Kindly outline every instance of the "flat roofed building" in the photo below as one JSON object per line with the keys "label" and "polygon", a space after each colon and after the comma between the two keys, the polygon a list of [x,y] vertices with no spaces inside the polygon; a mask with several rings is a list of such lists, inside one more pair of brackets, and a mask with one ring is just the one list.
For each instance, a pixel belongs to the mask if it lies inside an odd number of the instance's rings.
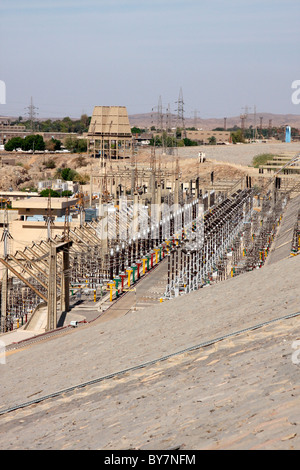
{"label": "flat roofed building", "polygon": [[186,133],[187,138],[196,141],[200,143],[207,144],[210,142],[211,137],[215,137],[216,141],[217,144],[224,143],[229,143],[230,141],[230,137],[231,133],[228,131],[217,131],[211,130],[213,131],[195,130],[187,130]]}
{"label": "flat roofed building", "polygon": [[[19,215],[25,217],[37,215],[47,216],[49,209],[48,205],[49,201],[47,197],[31,197],[33,198],[23,200],[13,201],[12,206],[13,209],[18,209]],[[63,217],[66,213],[66,209],[70,210],[72,206],[74,206],[78,203],[78,199],[58,198],[51,198],[51,215],[58,217]]]}
{"label": "flat roofed building", "polygon": [[[8,215],[9,228],[12,239],[9,240],[9,253],[13,254],[18,250],[23,250],[25,246],[38,241],[47,239],[47,225],[46,220],[49,213],[48,202],[48,198],[38,197],[30,197],[32,198],[21,200],[12,200],[12,209],[7,211],[7,215],[5,218],[4,210],[0,211],[0,239],[3,233],[5,219]],[[80,224],[80,216],[78,208],[74,207],[80,201],[76,198],[72,199],[64,198],[51,198],[51,217],[53,221],[51,228],[53,232],[53,236],[64,234],[66,215],[69,222],[70,231]]]}
{"label": "flat roofed building", "polygon": [[132,134],[126,107],[122,106],[95,106],[93,112],[87,136],[88,142],[88,149],[95,157],[99,157],[105,159],[113,159],[128,158],[131,156],[132,146]]}
{"label": "flat roofed building", "polygon": [[10,201],[10,202],[14,200],[22,200],[26,199],[27,200],[32,197],[37,197],[40,195],[36,192],[16,191],[0,191],[0,198],[6,199]]}

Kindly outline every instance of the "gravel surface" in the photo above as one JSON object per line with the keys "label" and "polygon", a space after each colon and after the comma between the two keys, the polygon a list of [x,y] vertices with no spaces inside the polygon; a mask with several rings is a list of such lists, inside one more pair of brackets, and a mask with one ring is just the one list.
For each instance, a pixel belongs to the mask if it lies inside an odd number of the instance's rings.
{"label": "gravel surface", "polygon": [[[110,451],[116,449],[168,449],[179,446],[181,450],[192,449],[299,449],[300,426],[298,366],[292,361],[293,342],[299,338],[299,316],[226,339],[211,346],[178,356],[60,396],[0,417],[1,428],[0,449],[101,449]],[[8,355],[7,364],[1,366],[1,408],[23,402],[72,385],[135,365],[226,334],[299,311],[300,256],[285,260],[158,306],[75,331],[71,334]]]}
{"label": "gravel surface", "polygon": [[102,323],[95,323],[73,330],[68,334],[22,350],[7,352],[6,365],[1,365],[1,383],[0,387],[1,409],[41,396],[150,360],[258,323],[299,311],[300,257],[294,257],[239,276],[176,299]]}
{"label": "gravel surface", "polygon": [[207,159],[209,159],[243,165],[250,165],[254,157],[257,155],[265,153],[278,154],[289,154],[293,156],[300,152],[300,143],[289,143],[277,142],[275,143],[263,143],[251,144],[210,146],[206,146],[178,148],[178,155],[181,157],[189,157],[193,156],[198,157],[198,153],[201,151],[205,153]]}

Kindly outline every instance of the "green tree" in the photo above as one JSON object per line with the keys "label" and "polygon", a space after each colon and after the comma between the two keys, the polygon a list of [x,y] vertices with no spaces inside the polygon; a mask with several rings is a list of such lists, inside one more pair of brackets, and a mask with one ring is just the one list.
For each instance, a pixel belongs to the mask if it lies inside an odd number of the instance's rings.
{"label": "green tree", "polygon": [[61,149],[62,144],[60,140],[52,138],[51,139],[45,142],[45,146],[47,150],[52,151],[62,150]]}
{"label": "green tree", "polygon": [[40,135],[30,135],[25,137],[22,144],[22,149],[25,151],[33,150],[34,151],[41,151],[45,150],[45,143],[42,136]]}
{"label": "green tree", "polygon": [[86,139],[77,139],[77,145],[75,151],[75,153],[82,153],[87,151],[87,143]]}
{"label": "green tree", "polygon": [[155,137],[150,139],[150,144],[148,145],[154,146],[155,144],[155,147],[161,147],[162,145],[162,140],[157,134]]}
{"label": "green tree", "polygon": [[80,119],[80,123],[82,126],[84,131],[87,131],[90,123],[91,118],[86,115],[87,114],[82,114]]}
{"label": "green tree", "polygon": [[73,181],[77,173],[76,171],[70,168],[65,168],[61,170],[60,175],[63,180],[68,181]]}
{"label": "green tree", "polygon": [[40,192],[40,197],[48,197],[50,192],[50,196],[53,197],[60,197],[60,193],[51,189],[45,189]]}
{"label": "green tree", "polygon": [[10,152],[19,148],[22,148],[23,143],[23,139],[20,137],[13,137],[12,139],[8,140],[4,147],[6,151],[10,151]]}
{"label": "green tree", "polygon": [[131,128],[132,135],[133,134],[141,134],[142,132],[143,131],[139,128],[135,126]]}
{"label": "green tree", "polygon": [[197,146],[197,142],[192,140],[188,138],[184,138],[183,141],[184,141],[184,145],[187,146]]}
{"label": "green tree", "polygon": [[79,139],[72,137],[67,137],[65,140],[64,144],[66,148],[67,149],[71,152],[75,153],[79,153],[86,152],[87,148],[87,143],[86,139]]}
{"label": "green tree", "polygon": [[61,196],[64,197],[68,197],[72,196],[72,191],[68,190],[64,190],[66,191],[62,191]]}
{"label": "green tree", "polygon": [[236,144],[237,143],[244,143],[244,137],[241,129],[239,129],[236,131],[231,133],[231,135],[232,143]]}
{"label": "green tree", "polygon": [[211,136],[209,139],[209,145],[216,145],[217,143],[216,138],[215,136]]}

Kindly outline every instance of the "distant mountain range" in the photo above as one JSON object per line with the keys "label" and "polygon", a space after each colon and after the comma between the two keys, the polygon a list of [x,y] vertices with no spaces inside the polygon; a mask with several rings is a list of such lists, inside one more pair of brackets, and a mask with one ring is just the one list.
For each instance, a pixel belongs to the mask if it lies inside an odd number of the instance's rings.
{"label": "distant mountain range", "polygon": [[[295,128],[300,129],[300,115],[292,114],[257,113],[256,118],[256,124],[258,129],[260,125],[260,117],[262,117],[262,127],[265,128],[269,127],[269,123],[271,122],[272,127],[290,126]],[[211,118],[203,119],[199,116],[196,120],[193,118],[185,118],[185,127],[194,127],[205,130],[211,130],[219,127],[224,128],[224,118]],[[152,126],[158,127],[158,113],[143,113],[141,114],[137,114],[129,115],[129,119],[131,127],[148,128],[148,129]],[[232,128],[235,126],[241,127],[241,116],[235,116],[233,117],[226,117],[226,129]],[[249,113],[246,120],[245,127],[254,127],[255,123],[253,114]],[[174,113],[170,117],[169,121],[172,127],[176,127],[177,117]],[[9,116],[0,116],[0,122],[7,119],[14,120],[18,119],[17,117]],[[166,128],[166,117],[163,115],[163,124]],[[62,118],[53,118],[52,116],[51,121],[62,120]],[[44,121],[49,118],[40,118],[39,121]],[[73,121],[81,118],[71,118]]]}
{"label": "distant mountain range", "polygon": [[[291,126],[300,129],[300,115],[288,114],[256,113],[256,124],[259,129],[260,123],[260,117],[262,117],[262,127],[265,128],[269,127],[270,120],[272,127]],[[196,120],[192,118],[185,118],[185,127],[194,127],[205,130],[211,130],[219,127],[224,128],[224,118],[215,118],[203,119],[199,116]],[[143,114],[139,114],[129,115],[129,119],[131,127],[148,128],[152,126],[157,126],[158,120],[158,113],[145,113]],[[241,127],[241,116],[226,117],[226,128],[232,128],[235,126]],[[245,127],[255,126],[255,122],[254,115],[249,113],[246,119]],[[171,123],[172,127],[176,127],[177,115],[171,115]],[[164,127],[166,124],[166,120],[164,116]]]}

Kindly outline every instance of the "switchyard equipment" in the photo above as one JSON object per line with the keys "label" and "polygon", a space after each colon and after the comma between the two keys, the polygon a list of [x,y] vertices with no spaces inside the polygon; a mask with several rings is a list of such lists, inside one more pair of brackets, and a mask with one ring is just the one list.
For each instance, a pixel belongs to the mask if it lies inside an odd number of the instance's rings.
{"label": "switchyard equipment", "polygon": [[[111,178],[112,188],[119,188],[119,192],[111,191],[111,184],[101,194],[98,218],[89,222],[80,221],[80,225],[73,229],[69,228],[67,216],[64,233],[53,237],[49,218],[48,239],[33,243],[22,251],[18,251],[13,255],[6,252],[0,260],[5,269],[1,284],[1,332],[12,328],[12,323],[25,324],[33,311],[46,304],[48,315],[47,329],[57,328],[57,304],[62,312],[67,312],[79,293],[92,293],[94,300],[108,293],[112,301],[167,256],[168,260],[168,280],[164,299],[170,299],[205,286],[210,283],[262,266],[267,256],[289,194],[279,191],[275,184],[274,174],[266,183],[257,199],[251,187],[244,189],[244,181],[235,181],[230,187],[218,188],[216,184],[205,190],[199,178],[189,182],[187,191],[182,182],[177,159],[174,171],[164,170],[153,152],[149,166],[128,165],[124,173],[118,170],[108,172],[108,167],[102,166],[96,176],[107,182],[107,177]],[[125,176],[124,185],[117,184],[117,177]],[[5,230],[3,237],[4,246],[8,239],[9,230]],[[298,224],[294,239],[299,242]]]}
{"label": "switchyard equipment", "polygon": [[216,281],[225,279],[262,266],[268,255],[270,247],[287,201],[284,195],[278,197],[276,203],[268,196],[263,197],[261,211],[256,211],[253,205],[253,189],[240,190],[204,214],[204,222],[203,235],[200,239],[204,241],[200,245],[197,235],[197,228],[193,227],[189,237],[184,239],[170,251],[168,263],[168,279],[164,299],[168,300],[198,289]]}
{"label": "switchyard equipment", "polygon": [[300,250],[300,211],[299,209],[297,220],[294,227],[293,234],[292,245],[291,250],[291,254],[294,256],[299,254]]}

